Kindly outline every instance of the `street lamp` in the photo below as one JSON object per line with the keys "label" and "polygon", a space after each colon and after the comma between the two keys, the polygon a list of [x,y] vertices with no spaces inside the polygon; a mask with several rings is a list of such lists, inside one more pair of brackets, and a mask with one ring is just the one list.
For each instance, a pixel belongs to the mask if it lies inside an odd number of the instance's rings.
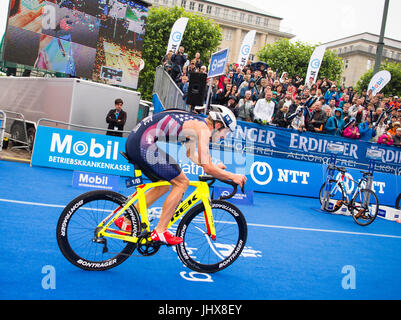
{"label": "street lamp", "polygon": [[375,64],[374,69],[374,73],[372,74],[376,74],[379,71],[381,63],[384,43],[384,38],[386,23],[388,10],[389,4],[389,0],[385,0],[385,2],[383,14],[381,29],[379,40],[377,47]]}

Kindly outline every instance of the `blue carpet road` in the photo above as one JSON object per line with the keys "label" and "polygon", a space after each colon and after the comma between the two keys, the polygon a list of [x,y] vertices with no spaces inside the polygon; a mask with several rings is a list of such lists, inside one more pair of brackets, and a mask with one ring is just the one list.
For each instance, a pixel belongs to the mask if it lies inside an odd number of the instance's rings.
{"label": "blue carpet road", "polygon": [[[401,279],[400,275],[401,257],[401,225],[378,218],[374,223],[366,227],[358,226],[351,217],[318,212],[319,204],[317,199],[254,193],[254,206],[238,206],[245,214],[248,224],[248,239],[245,250],[234,264],[221,272],[210,275],[196,273],[182,265],[172,248],[162,247],[158,254],[151,257],[133,256],[116,268],[102,272],[90,272],[79,269],[69,263],[59,251],[56,240],[56,224],[63,207],[72,199],[87,190],[72,188],[72,172],[47,168],[31,167],[27,164],[0,161],[0,241],[1,245],[0,284],[0,299],[80,299],[114,299],[159,300],[167,296],[173,300],[198,300],[339,299],[401,299]],[[47,288],[45,279],[50,269],[54,276],[53,287]],[[129,191],[122,184],[120,192],[128,195]],[[162,205],[158,202],[155,210]]]}

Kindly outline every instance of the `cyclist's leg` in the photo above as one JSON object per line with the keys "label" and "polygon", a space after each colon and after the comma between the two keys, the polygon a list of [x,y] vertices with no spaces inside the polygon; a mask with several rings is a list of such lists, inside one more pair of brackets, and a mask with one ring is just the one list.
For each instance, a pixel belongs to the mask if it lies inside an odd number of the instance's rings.
{"label": "cyclist's leg", "polygon": [[167,230],[167,227],[183,195],[186,191],[189,185],[189,181],[185,174],[182,171],[178,176],[170,181],[172,188],[163,205],[162,210],[161,216],[157,225],[155,228],[156,232],[161,233]]}

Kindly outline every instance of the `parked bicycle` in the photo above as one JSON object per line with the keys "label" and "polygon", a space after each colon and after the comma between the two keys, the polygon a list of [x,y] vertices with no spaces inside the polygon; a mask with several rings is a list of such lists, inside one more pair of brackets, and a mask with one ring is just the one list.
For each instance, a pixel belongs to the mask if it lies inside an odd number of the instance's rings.
{"label": "parked bicycle", "polygon": [[[376,218],[379,208],[379,204],[378,199],[374,191],[372,191],[373,173],[369,171],[367,172],[361,170],[362,177],[358,182],[346,176],[346,169],[342,167],[338,167],[334,165],[329,165],[328,170],[333,170],[341,172],[335,179],[334,176],[329,176],[327,181],[321,186],[319,194],[319,199],[323,210],[330,212],[335,212],[345,205],[356,223],[362,226],[366,226],[372,223]],[[349,190],[348,185],[345,181],[347,178],[358,185],[353,193]]]}
{"label": "parked bicycle", "polygon": [[[164,243],[150,239],[150,224],[145,196],[145,192],[151,188],[159,186],[170,185],[167,181],[136,185],[136,192],[127,197],[118,193],[107,190],[96,190],[85,193],[72,200],[64,209],[58,221],[57,228],[57,240],[59,248],[68,261],[80,268],[86,270],[107,270],[119,265],[132,255],[135,250],[142,256],[151,256],[157,253]],[[188,267],[196,272],[211,273],[222,270],[232,264],[240,255],[245,245],[247,237],[247,224],[242,212],[234,205],[226,200],[235,195],[238,185],[230,181],[221,181],[234,187],[232,193],[217,200],[210,200],[209,188],[217,180],[210,176],[199,176],[199,181],[191,181],[189,185],[196,188],[177,208],[167,228],[179,221],[176,234],[185,240],[175,248],[180,260]],[[129,220],[132,226],[130,232],[113,229],[113,222],[123,215]],[[137,179],[141,180],[141,174],[139,170],[135,170]],[[138,201],[139,213],[134,205]]]}

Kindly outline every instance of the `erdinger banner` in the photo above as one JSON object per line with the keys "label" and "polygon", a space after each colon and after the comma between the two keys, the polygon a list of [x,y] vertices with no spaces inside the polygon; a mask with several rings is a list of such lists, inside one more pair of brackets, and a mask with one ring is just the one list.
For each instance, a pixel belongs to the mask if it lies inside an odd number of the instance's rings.
{"label": "erdinger banner", "polygon": [[391,78],[391,74],[390,72],[386,70],[382,70],[375,74],[372,78],[368,86],[368,94],[371,89],[371,93],[373,97],[374,96],[378,93],[390,82]]}
{"label": "erdinger banner", "polygon": [[168,45],[166,54],[167,53],[171,50],[175,54],[177,50],[180,45],[189,19],[184,17],[182,17],[177,20],[174,24],[171,31]]}
{"label": "erdinger banner", "polygon": [[253,45],[256,33],[256,30],[250,30],[245,36],[242,43],[239,54],[238,59],[238,63],[241,67],[242,66],[246,65],[248,59]]}
{"label": "erdinger banner", "polygon": [[300,133],[298,131],[272,126],[264,126],[253,123],[239,121],[235,132],[227,136],[226,139],[213,145],[212,148],[229,151],[281,158],[326,164],[331,160],[332,155],[326,148],[329,143],[336,143],[344,146],[343,151],[336,155],[340,165],[367,170],[371,160],[366,155],[372,151],[378,151],[382,154],[381,159],[375,161],[375,171],[397,174],[401,172],[401,148],[384,146],[384,145],[340,137],[327,134],[319,134],[306,132]]}

